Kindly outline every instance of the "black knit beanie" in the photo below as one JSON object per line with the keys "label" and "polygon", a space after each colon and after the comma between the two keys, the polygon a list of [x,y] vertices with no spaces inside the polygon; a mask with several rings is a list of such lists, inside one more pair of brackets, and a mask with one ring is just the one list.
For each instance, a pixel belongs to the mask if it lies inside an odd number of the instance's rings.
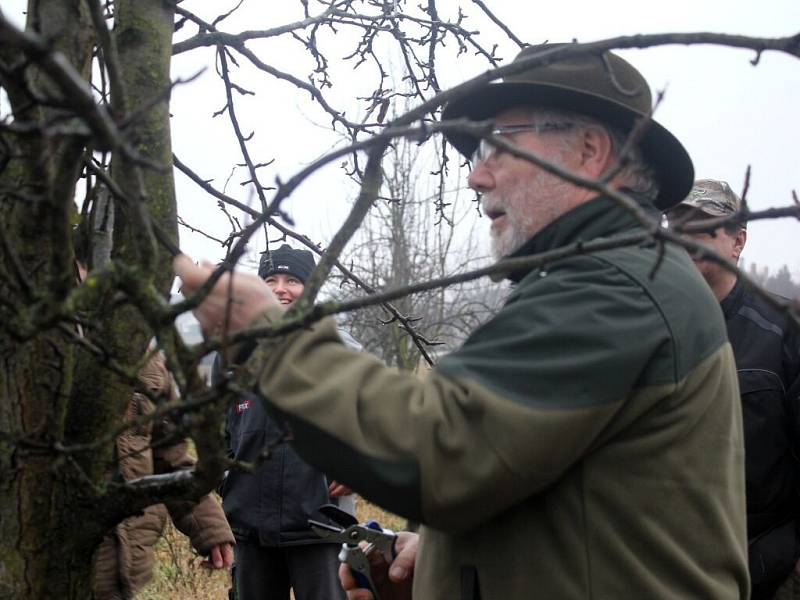
{"label": "black knit beanie", "polygon": [[258,275],[263,279],[276,274],[288,274],[294,276],[304,283],[315,266],[315,262],[312,252],[308,250],[295,249],[287,244],[284,244],[277,249],[270,252],[270,254],[264,253],[261,258],[259,266]]}

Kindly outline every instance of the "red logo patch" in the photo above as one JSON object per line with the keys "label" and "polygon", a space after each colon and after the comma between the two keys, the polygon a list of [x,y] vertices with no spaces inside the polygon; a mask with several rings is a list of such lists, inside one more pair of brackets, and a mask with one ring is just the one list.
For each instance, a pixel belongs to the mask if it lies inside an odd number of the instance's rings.
{"label": "red logo patch", "polygon": [[240,402],[238,402],[235,406],[235,410],[237,414],[241,414],[242,413],[250,408],[250,400],[244,400]]}

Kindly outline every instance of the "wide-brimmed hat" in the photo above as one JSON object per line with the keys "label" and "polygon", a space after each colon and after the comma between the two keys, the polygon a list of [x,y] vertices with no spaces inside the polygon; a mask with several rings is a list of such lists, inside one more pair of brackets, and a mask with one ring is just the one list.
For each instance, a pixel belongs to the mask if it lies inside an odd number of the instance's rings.
{"label": "wide-brimmed hat", "polygon": [[[595,118],[626,133],[632,130],[638,119],[647,119],[652,109],[652,101],[650,89],[644,77],[629,63],[613,53],[607,51],[601,54],[588,54],[557,60],[553,63],[528,69],[505,77],[502,81],[490,83],[448,103],[443,112],[443,120],[466,118],[473,120],[486,120],[507,109],[522,105],[528,105],[572,111]],[[665,210],[681,202],[691,189],[694,177],[694,170],[690,157],[678,139],[654,120],[650,120],[640,137],[638,145],[645,159],[655,172],[660,189],[655,205]],[[470,159],[480,139],[460,132],[445,132],[445,136],[451,144],[465,156]],[[547,52],[567,44],[545,44],[526,47],[515,57],[515,62],[533,55]]]}

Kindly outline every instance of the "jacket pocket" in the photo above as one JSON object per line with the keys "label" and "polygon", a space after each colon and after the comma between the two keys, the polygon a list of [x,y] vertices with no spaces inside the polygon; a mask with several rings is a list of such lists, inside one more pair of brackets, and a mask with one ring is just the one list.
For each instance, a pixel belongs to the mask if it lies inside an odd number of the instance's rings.
{"label": "jacket pocket", "polygon": [[782,581],[791,573],[800,553],[800,546],[797,534],[796,521],[793,519],[779,525],[750,542],[748,550],[749,560],[749,569],[753,586]]}
{"label": "jacket pocket", "polygon": [[[761,369],[740,369],[738,373],[742,405],[744,432],[748,513],[772,512],[786,500],[787,489],[793,486],[794,472],[794,463],[791,453],[790,416],[787,412],[783,385],[777,373]],[[758,523],[755,528],[756,535],[766,528]],[[780,521],[788,515],[781,515]]]}
{"label": "jacket pocket", "polygon": [[797,468],[792,454],[791,417],[787,410],[785,389],[779,376],[771,371],[760,369],[742,369],[738,371],[745,433],[745,452],[750,573],[754,585],[772,582],[785,578],[792,569],[800,553],[800,540],[797,534],[795,506],[797,502],[795,487]]}

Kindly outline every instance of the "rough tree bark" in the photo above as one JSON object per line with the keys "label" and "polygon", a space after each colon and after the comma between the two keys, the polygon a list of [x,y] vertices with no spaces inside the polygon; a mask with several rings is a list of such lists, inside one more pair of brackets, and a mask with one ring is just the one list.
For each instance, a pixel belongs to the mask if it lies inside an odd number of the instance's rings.
{"label": "rough tree bark", "polygon": [[[93,147],[78,126],[59,135],[18,136],[8,165],[1,173],[4,256],[0,286],[2,319],[18,325],[0,333],[0,431],[14,434],[0,439],[0,598],[91,598],[91,554],[104,533],[131,507],[110,504],[105,475],[112,458],[113,438],[106,434],[118,426],[132,392],[132,380],[110,370],[97,368],[98,358],[75,345],[77,326],[40,326],[42,318],[59,310],[75,285],[71,232],[76,180]],[[141,158],[165,168],[142,168],[131,159],[132,153],[113,152],[113,179],[132,203],[116,203],[114,258],[130,270],[122,274],[133,285],[152,285],[165,296],[172,280],[169,253],[158,251],[152,233],[142,224],[136,202],[145,205],[154,223],[174,241],[177,237],[167,102],[153,102],[168,91],[174,5],[160,0],[118,0],[115,4],[115,23],[111,44],[117,48],[120,79],[111,86],[117,119],[131,118],[125,134],[129,145]],[[87,0],[29,0],[26,30],[37,33],[88,81],[95,35]],[[134,373],[153,331],[130,304],[118,302],[112,290],[95,296],[92,320],[99,325],[84,330],[87,341],[104,348]],[[45,124],[64,114],[55,100],[67,100],[42,69],[33,67],[6,51],[1,58],[6,66],[15,66],[22,79],[4,79],[17,122]],[[53,456],[53,447],[73,447],[89,443],[89,449]],[[48,98],[50,107],[37,102]]]}

